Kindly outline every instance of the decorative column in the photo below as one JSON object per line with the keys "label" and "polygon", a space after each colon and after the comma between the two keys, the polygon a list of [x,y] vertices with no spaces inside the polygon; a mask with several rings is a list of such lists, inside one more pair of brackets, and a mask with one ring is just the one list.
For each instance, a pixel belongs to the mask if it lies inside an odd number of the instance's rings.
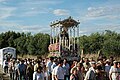
{"label": "decorative column", "polygon": [[58,30],[58,26],[56,26],[56,44],[58,41],[57,37],[58,39],[58,33],[57,35]]}
{"label": "decorative column", "polygon": [[52,25],[50,28],[50,44],[52,44]]}
{"label": "decorative column", "polygon": [[72,35],[71,32],[72,34],[71,27],[69,31],[70,32],[69,35],[69,49],[71,44],[71,39]]}
{"label": "decorative column", "polygon": [[79,40],[80,36],[79,35],[79,26],[77,24],[77,51],[78,49],[77,54],[81,55],[80,54],[80,48],[79,43],[80,45]]}
{"label": "decorative column", "polygon": [[59,55],[60,57],[61,53],[62,48],[61,50],[62,43],[60,42],[62,42],[61,37],[61,30],[62,32],[61,28],[62,29],[59,23],[59,33],[60,31],[59,36]]}
{"label": "decorative column", "polygon": [[75,51],[75,25],[73,28],[73,38],[74,36],[73,41],[74,49]]}
{"label": "decorative column", "polygon": [[55,42],[55,26],[53,26],[53,45]]}

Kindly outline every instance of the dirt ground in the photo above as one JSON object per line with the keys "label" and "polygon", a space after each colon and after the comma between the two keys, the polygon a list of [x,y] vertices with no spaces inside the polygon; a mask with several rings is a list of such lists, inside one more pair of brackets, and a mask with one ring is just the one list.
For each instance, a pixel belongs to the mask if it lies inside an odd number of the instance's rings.
{"label": "dirt ground", "polygon": [[0,80],[11,80],[9,78],[9,74],[5,74],[3,71],[2,67],[0,65]]}

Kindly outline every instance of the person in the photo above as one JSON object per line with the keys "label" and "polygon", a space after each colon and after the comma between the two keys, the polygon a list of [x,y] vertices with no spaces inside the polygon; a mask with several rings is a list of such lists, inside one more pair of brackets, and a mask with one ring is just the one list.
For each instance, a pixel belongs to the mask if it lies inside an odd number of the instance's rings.
{"label": "person", "polygon": [[4,60],[3,64],[4,72],[7,73],[8,73],[8,61],[6,60]]}
{"label": "person", "polygon": [[77,69],[78,73],[78,80],[83,80],[84,76],[83,64],[79,62],[78,62],[76,66],[75,66],[71,69],[71,73],[73,73],[74,69]]}
{"label": "person", "polygon": [[110,59],[110,65],[113,66],[114,59],[113,56],[110,56],[109,61]]}
{"label": "person", "polygon": [[53,63],[51,66],[51,72],[53,72],[53,70],[57,65],[57,59],[55,59],[54,58]]}
{"label": "person", "polygon": [[[71,66],[71,69],[75,67],[76,67],[77,63],[77,62],[78,61],[74,60]],[[70,73],[72,73],[71,70]]]}
{"label": "person", "polygon": [[16,75],[16,71],[15,67],[16,65],[15,64],[15,60],[13,60],[10,62],[11,64],[9,67],[10,78],[13,80],[15,80]]}
{"label": "person", "polygon": [[34,71],[36,71],[38,67],[42,66],[41,65],[41,62],[38,60],[35,61],[37,62],[34,66]]}
{"label": "person", "polygon": [[71,75],[70,76],[70,80],[79,80],[78,73],[77,67],[76,69],[75,67]]}
{"label": "person", "polygon": [[83,65],[85,69],[86,73],[90,67],[90,64],[88,58],[85,58]]}
{"label": "person", "polygon": [[25,64],[24,65],[24,60],[21,60],[21,64],[18,66],[18,70],[19,80],[26,80],[26,68],[27,68]]}
{"label": "person", "polygon": [[101,66],[103,71],[104,69],[105,71],[105,65],[103,61],[103,58],[102,58],[98,60],[98,62]]}
{"label": "person", "polygon": [[64,80],[64,69],[62,68],[63,62],[61,59],[58,63],[58,65],[53,69],[55,69],[54,74],[54,76],[55,80]]}
{"label": "person", "polygon": [[49,74],[47,70],[46,65],[43,66],[44,80],[48,80],[48,78]]}
{"label": "person", "polygon": [[52,71],[52,80],[55,80],[55,67]]}
{"label": "person", "polygon": [[49,80],[53,79],[52,78],[52,76],[51,67],[53,63],[53,59],[55,58],[51,57],[50,57],[46,65],[47,68],[49,73]]}
{"label": "person", "polygon": [[63,64],[63,66],[62,66],[65,72],[64,75],[65,75],[64,78],[65,80],[69,80],[69,74],[70,66],[67,61],[67,59],[64,59]]}
{"label": "person", "polygon": [[9,63],[9,70],[11,80],[12,78],[12,71],[13,73],[12,69],[13,65],[13,60],[11,59]]}
{"label": "person", "polygon": [[117,61],[115,61],[114,60],[113,65],[110,69],[109,74],[109,79],[112,80],[118,80],[118,70],[117,65]]}
{"label": "person", "polygon": [[119,79],[120,80],[120,62],[118,62],[117,67],[118,67]]}
{"label": "person", "polygon": [[28,66],[27,64],[27,78],[28,80],[32,80],[33,79],[34,67],[32,64],[32,62],[30,62]]}
{"label": "person", "polygon": [[103,72],[102,67],[101,65],[97,65],[96,70],[96,80],[106,80],[104,76],[104,72],[103,74],[104,70]]}
{"label": "person", "polygon": [[20,61],[21,60],[17,59],[15,65],[15,80],[19,80],[18,69],[19,64],[20,66]]}
{"label": "person", "polygon": [[96,66],[96,62],[94,61],[93,61],[89,64],[91,64],[91,66],[87,72],[84,80],[96,80],[96,71],[95,70]]}
{"label": "person", "polygon": [[41,65],[40,67],[36,68],[38,69],[33,73],[33,80],[44,80],[44,76]]}
{"label": "person", "polygon": [[106,76],[108,80],[109,80],[109,72],[111,67],[110,62],[110,60],[108,58],[106,61],[105,68]]}

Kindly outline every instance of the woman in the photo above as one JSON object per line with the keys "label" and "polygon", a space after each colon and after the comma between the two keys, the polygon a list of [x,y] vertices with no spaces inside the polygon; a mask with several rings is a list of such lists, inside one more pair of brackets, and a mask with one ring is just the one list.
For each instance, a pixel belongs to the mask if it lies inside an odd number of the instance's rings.
{"label": "woman", "polygon": [[42,69],[42,67],[38,67],[37,69],[33,74],[33,80],[44,80],[44,75]]}
{"label": "woman", "polygon": [[74,67],[73,72],[70,76],[70,80],[78,80],[79,79],[78,75],[78,71],[76,67],[75,69]]}
{"label": "woman", "polygon": [[32,62],[30,62],[30,63],[27,67],[27,76],[28,80],[32,80],[33,79],[34,67],[32,64]]}
{"label": "woman", "polygon": [[118,77],[119,74],[118,73],[117,61],[115,61],[114,60],[113,65],[110,69],[109,74],[109,79],[112,80],[119,80]]}
{"label": "woman", "polygon": [[120,62],[118,62],[117,67],[118,67],[119,79],[120,80]]}
{"label": "woman", "polygon": [[97,65],[96,70],[96,80],[106,80],[105,74],[106,75],[105,71],[102,70],[102,66],[101,65]]}
{"label": "woman", "polygon": [[43,67],[44,79],[44,80],[48,80],[49,71],[48,73],[47,69],[45,64]]}

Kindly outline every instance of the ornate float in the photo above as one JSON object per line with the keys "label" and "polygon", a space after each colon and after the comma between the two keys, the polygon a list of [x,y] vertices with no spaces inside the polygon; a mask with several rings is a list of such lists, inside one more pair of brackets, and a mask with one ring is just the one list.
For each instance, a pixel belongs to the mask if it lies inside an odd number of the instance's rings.
{"label": "ornate float", "polygon": [[70,59],[73,58],[71,59],[76,58],[78,58],[80,54],[79,47],[80,49],[79,44],[79,26],[80,22],[78,21],[76,21],[71,17],[68,18],[63,20],[57,20],[52,22],[50,26],[51,28],[50,41],[49,50],[50,54],[53,54],[51,55],[60,57],[64,58],[65,57]]}

